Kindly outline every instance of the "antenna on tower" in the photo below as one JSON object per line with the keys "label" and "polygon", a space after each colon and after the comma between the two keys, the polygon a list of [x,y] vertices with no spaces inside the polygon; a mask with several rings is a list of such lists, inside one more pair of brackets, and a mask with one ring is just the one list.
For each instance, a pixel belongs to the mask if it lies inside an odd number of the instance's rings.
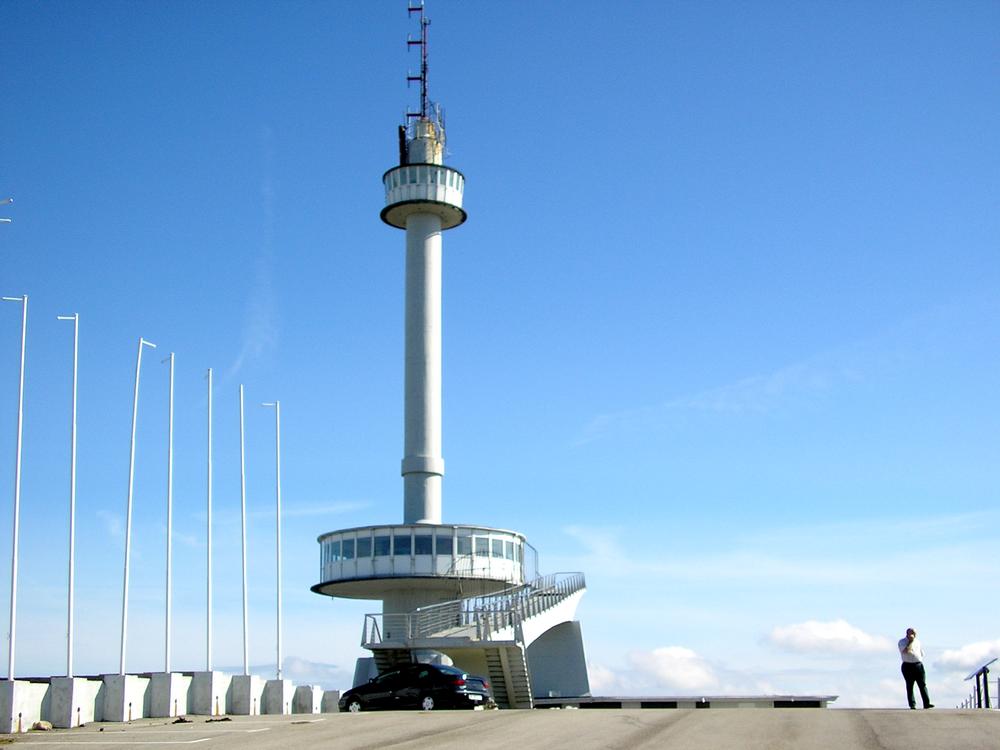
{"label": "antenna on tower", "polygon": [[428,28],[431,20],[425,16],[423,0],[411,0],[408,4],[408,16],[412,17],[414,13],[418,14],[420,26],[420,39],[413,39],[408,35],[407,42],[408,48],[419,47],[421,56],[420,75],[408,74],[406,83],[420,82],[420,112],[406,112],[407,124],[412,118],[428,119],[430,106],[428,95]]}

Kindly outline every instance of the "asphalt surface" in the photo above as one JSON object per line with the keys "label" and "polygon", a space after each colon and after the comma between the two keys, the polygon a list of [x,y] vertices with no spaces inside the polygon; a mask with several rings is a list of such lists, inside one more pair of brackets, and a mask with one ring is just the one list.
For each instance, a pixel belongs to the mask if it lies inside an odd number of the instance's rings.
{"label": "asphalt surface", "polygon": [[673,750],[710,750],[716,748],[830,750],[1000,750],[1000,711],[804,709],[615,709],[563,710],[409,712],[243,717],[233,717],[232,722],[206,721],[206,717],[192,717],[189,724],[171,724],[169,720],[141,720],[128,725],[96,723],[80,728],[2,737],[15,745],[51,748],[79,746],[92,750],[195,745],[206,750],[264,750],[292,748],[334,748],[342,750],[369,748],[502,748],[560,750],[667,748]]}

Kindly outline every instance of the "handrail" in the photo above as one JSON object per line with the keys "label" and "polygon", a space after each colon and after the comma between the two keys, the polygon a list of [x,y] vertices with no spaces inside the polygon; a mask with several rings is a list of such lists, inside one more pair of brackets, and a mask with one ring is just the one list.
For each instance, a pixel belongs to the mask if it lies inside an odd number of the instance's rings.
{"label": "handrail", "polygon": [[541,577],[529,583],[512,587],[493,594],[469,597],[419,608],[408,614],[366,614],[361,646],[368,647],[388,642],[403,643],[415,639],[433,637],[465,637],[477,640],[490,640],[495,632],[513,627],[517,638],[521,638],[521,622],[547,610],[586,587],[583,573],[556,573]]}
{"label": "handrail", "polygon": [[[975,684],[974,689],[967,700],[959,707],[962,708],[991,709],[988,678],[989,674],[989,667],[999,660],[996,658],[991,658],[968,676],[965,680],[975,680]],[[1000,680],[998,680],[997,694],[1000,694]]]}

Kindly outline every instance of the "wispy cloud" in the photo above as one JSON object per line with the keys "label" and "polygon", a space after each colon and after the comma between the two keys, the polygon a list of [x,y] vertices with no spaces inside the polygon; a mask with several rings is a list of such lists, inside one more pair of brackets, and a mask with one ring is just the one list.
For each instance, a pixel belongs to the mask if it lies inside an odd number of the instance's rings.
{"label": "wispy cloud", "polygon": [[247,304],[242,335],[241,349],[226,372],[225,379],[230,380],[238,374],[248,362],[261,358],[277,347],[279,330],[276,318],[272,274],[273,241],[275,220],[275,189],[271,176],[273,158],[272,131],[265,126],[261,135],[265,176],[260,185],[261,206],[263,219],[260,252],[254,263],[255,279]]}
{"label": "wispy cloud", "polygon": [[813,620],[773,628],[767,639],[773,645],[783,650],[799,653],[840,654],[865,654],[891,651],[892,643],[885,637],[869,634],[842,619],[824,622]]}
{"label": "wispy cloud", "polygon": [[778,368],[770,372],[746,377],[731,383],[675,398],[656,404],[597,416],[588,423],[573,443],[579,446],[602,438],[610,433],[656,427],[677,412],[689,411],[739,415],[748,413],[761,414],[773,411],[789,401],[817,397],[842,383],[861,379],[863,370],[860,362],[850,360],[858,358],[842,356],[842,362],[832,355],[825,355]]}
{"label": "wispy cloud", "polygon": [[113,539],[124,539],[124,527],[123,520],[119,514],[103,510],[97,510],[97,517],[104,523],[107,532]]}
{"label": "wispy cloud", "polygon": [[941,356],[941,352],[982,330],[985,321],[996,320],[996,301],[981,295],[964,297],[949,304],[935,306],[855,341],[819,352],[795,362],[779,364],[769,371],[749,375],[731,382],[658,402],[598,415],[591,419],[574,439],[573,444],[579,446],[617,434],[659,428],[676,420],[679,413],[723,414],[733,416],[758,415],[815,402],[838,390],[869,379],[888,368],[912,363],[914,359]]}

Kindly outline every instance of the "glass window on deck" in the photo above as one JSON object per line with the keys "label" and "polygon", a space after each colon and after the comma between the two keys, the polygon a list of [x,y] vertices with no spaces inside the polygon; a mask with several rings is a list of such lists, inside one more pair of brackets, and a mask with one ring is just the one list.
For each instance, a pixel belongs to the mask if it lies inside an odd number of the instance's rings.
{"label": "glass window on deck", "polygon": [[414,536],[414,553],[417,555],[432,555],[432,537],[429,535],[418,535],[420,534]]}
{"label": "glass window on deck", "polygon": [[453,555],[453,538],[449,535],[447,536],[439,532],[438,536],[436,536],[435,545],[435,550],[437,555]]}
{"label": "glass window on deck", "polygon": [[408,532],[394,534],[394,550],[393,554],[396,556],[409,556],[411,553],[411,539]]}
{"label": "glass window on deck", "polygon": [[378,535],[374,537],[374,555],[377,557],[390,555],[390,537],[387,535]]}
{"label": "glass window on deck", "polygon": [[472,537],[466,533],[465,535],[460,533],[457,537],[457,555],[472,555]]}
{"label": "glass window on deck", "polygon": [[372,541],[371,537],[363,537],[357,539],[356,547],[357,557],[360,559],[371,557],[372,545]]}

